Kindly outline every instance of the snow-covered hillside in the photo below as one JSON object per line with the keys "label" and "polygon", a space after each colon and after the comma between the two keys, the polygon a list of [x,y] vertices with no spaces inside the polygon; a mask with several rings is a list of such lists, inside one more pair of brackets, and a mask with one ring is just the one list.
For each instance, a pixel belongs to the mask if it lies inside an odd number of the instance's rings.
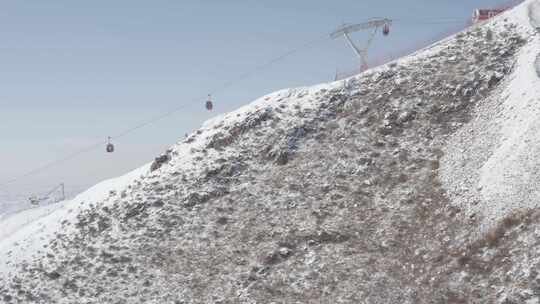
{"label": "snow-covered hillside", "polygon": [[[460,206],[468,211],[469,217],[479,213],[485,216],[485,224],[490,224],[518,209],[539,207],[540,201],[540,136],[540,75],[537,70],[537,58],[540,58],[540,39],[534,30],[540,20],[540,2],[533,2],[528,6],[521,6],[513,12],[512,18],[520,24],[520,32],[529,34],[528,42],[518,54],[514,72],[498,91],[479,104],[475,111],[476,117],[455,134],[447,146],[447,152],[443,158],[443,179],[454,199]],[[529,20],[533,26],[528,25]]]}
{"label": "snow-covered hillside", "polygon": [[538,15],[538,1],[529,0],[515,9],[403,59],[343,81],[311,87],[283,90],[263,97],[234,112],[212,119],[185,140],[175,145],[155,161],[119,179],[104,182],[68,202],[23,213],[0,222],[0,301],[7,303],[540,303],[540,224],[538,171],[540,143],[535,135],[540,109],[539,81],[534,63],[540,51],[540,39],[530,18]]}

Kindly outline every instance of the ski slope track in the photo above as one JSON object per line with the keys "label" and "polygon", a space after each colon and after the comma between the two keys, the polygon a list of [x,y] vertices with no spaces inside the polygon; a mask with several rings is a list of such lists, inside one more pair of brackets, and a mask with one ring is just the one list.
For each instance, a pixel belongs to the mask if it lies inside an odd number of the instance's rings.
{"label": "ski slope track", "polygon": [[539,152],[540,81],[537,58],[540,53],[540,36],[537,30],[540,2],[529,0],[503,14],[408,56],[342,81],[276,92],[262,97],[236,111],[216,117],[150,163],[122,177],[106,181],[68,201],[8,216],[0,220],[0,303],[444,303],[540,303],[540,213]]}

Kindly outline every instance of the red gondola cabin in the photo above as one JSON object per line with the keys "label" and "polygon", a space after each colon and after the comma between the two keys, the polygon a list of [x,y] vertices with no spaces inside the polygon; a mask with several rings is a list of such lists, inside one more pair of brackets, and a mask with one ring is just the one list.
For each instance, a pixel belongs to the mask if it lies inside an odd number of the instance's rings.
{"label": "red gondola cabin", "polygon": [[387,22],[383,27],[383,34],[384,36],[388,36],[390,32],[390,26]]}

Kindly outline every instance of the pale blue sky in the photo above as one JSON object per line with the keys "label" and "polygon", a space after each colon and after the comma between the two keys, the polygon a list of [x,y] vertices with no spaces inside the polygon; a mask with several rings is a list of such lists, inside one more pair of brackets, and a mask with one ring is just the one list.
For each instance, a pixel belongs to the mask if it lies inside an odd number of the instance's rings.
{"label": "pale blue sky", "polygon": [[[329,32],[343,22],[358,22],[377,16],[401,19],[394,27],[390,38],[377,37],[372,53],[374,57],[384,57],[390,52],[410,49],[458,28],[460,24],[421,24],[414,20],[447,18],[468,19],[475,7],[489,7],[506,2],[495,0],[362,0],[328,1],[317,0],[227,1],[163,0],[149,1],[125,0],[109,1],[33,0],[29,1],[1,1],[0,22],[0,116],[1,163],[0,183],[121,131],[148,118],[184,104],[269,59]],[[331,80],[336,70],[352,70],[359,63],[343,41],[328,40],[309,50],[296,54],[215,96],[216,111],[208,114],[203,108],[204,100],[154,125],[140,130],[117,142],[117,153],[109,156],[100,149],[3,188],[10,193],[23,194],[40,191],[64,181],[68,188],[83,188],[103,179],[119,175],[148,161],[213,115],[234,109],[262,95],[281,88],[314,84]]]}

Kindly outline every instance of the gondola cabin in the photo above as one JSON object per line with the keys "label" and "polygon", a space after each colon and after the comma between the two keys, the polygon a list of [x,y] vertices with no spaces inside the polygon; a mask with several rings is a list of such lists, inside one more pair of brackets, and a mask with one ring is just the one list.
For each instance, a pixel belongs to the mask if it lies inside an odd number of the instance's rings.
{"label": "gondola cabin", "polygon": [[387,23],[383,26],[383,34],[384,36],[388,36],[390,33],[390,25],[391,24]]}
{"label": "gondola cabin", "polygon": [[206,102],[205,106],[208,111],[212,111],[213,107],[213,104],[212,99],[210,93],[208,96],[208,100]]}
{"label": "gondola cabin", "polygon": [[109,153],[113,153],[114,151],[114,145],[112,143],[108,143],[106,147],[106,152]]}
{"label": "gondola cabin", "polygon": [[475,23],[481,22],[489,19],[504,12],[506,10],[504,9],[476,9],[473,13],[472,22]]}
{"label": "gondola cabin", "polygon": [[108,142],[106,146],[106,152],[109,153],[113,153],[115,150],[114,146],[111,142],[111,137],[108,137]]}

